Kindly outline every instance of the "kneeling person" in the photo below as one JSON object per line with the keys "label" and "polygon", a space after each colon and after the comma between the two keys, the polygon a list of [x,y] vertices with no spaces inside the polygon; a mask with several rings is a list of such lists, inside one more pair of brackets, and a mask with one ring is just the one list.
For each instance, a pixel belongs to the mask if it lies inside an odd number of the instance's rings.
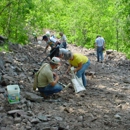
{"label": "kneeling person", "polygon": [[39,72],[38,79],[38,89],[42,96],[45,98],[48,96],[52,95],[53,93],[57,93],[61,91],[63,88],[62,86],[57,83],[59,79],[59,77],[55,72],[54,74],[53,69],[55,69],[59,66],[60,62],[60,59],[56,57],[53,57],[48,65],[47,63],[44,68]]}

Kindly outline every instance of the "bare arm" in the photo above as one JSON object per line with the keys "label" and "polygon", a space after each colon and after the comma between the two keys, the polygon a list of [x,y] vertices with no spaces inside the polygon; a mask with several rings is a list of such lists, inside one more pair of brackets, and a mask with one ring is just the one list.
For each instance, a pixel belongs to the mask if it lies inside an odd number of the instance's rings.
{"label": "bare arm", "polygon": [[71,66],[70,64],[66,72],[67,74],[69,70],[70,70]]}
{"label": "bare arm", "polygon": [[77,68],[74,69],[74,72],[76,72],[82,68],[82,63],[79,63]]}
{"label": "bare arm", "polygon": [[49,45],[47,45],[45,49],[45,53],[47,49],[48,49]]}
{"label": "bare arm", "polygon": [[53,82],[49,83],[52,85],[50,86],[55,86],[57,83],[59,79],[59,76],[55,73],[53,73],[54,77],[55,77]]}

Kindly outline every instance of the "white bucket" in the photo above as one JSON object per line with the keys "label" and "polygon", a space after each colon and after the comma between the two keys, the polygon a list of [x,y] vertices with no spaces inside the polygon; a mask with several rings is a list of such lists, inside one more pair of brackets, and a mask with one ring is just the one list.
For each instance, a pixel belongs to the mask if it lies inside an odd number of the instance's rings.
{"label": "white bucket", "polygon": [[19,103],[20,99],[20,89],[18,85],[8,85],[7,88],[8,96],[8,100],[10,104]]}

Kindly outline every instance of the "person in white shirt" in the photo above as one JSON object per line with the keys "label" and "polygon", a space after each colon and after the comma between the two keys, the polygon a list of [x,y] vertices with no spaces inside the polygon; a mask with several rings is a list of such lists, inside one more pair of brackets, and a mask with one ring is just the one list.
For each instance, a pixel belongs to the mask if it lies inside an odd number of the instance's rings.
{"label": "person in white shirt", "polygon": [[97,52],[97,61],[98,63],[101,59],[101,64],[103,61],[103,51],[105,47],[105,42],[104,38],[99,35],[96,37],[95,43],[95,47]]}
{"label": "person in white shirt", "polygon": [[50,38],[47,34],[43,36],[42,41],[43,39],[46,43],[47,44],[44,52],[46,53],[46,51],[50,45],[51,48],[50,53],[50,56],[51,60],[54,56],[59,57],[59,47],[58,43],[59,43],[55,38],[51,37]]}
{"label": "person in white shirt", "polygon": [[61,58],[65,57],[63,56],[70,52],[71,51],[64,48],[59,48],[59,57]]}
{"label": "person in white shirt", "polygon": [[58,34],[62,37],[61,38],[60,40],[61,44],[62,47],[60,48],[65,48],[66,50],[67,46],[67,40],[66,35],[61,32]]}

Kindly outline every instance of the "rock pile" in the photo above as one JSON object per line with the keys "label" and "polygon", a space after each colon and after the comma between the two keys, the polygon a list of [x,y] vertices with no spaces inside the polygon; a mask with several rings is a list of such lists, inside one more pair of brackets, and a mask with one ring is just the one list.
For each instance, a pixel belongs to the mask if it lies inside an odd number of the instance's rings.
{"label": "rock pile", "polygon": [[[79,52],[89,57],[91,64],[89,68],[86,72],[86,74],[88,85],[85,91],[76,94],[72,85],[67,89],[57,94],[52,96],[51,98],[56,100],[43,100],[39,93],[32,90],[33,76],[34,70],[39,68],[44,59],[46,58],[46,62],[50,62],[46,56],[47,54],[43,53],[45,46],[44,42],[43,44],[31,44],[23,46],[15,44],[10,44],[10,52],[0,52],[0,113],[0,129],[3,130],[129,130],[130,128],[130,66],[130,62],[125,56],[125,55],[112,50],[107,50],[105,55],[105,59],[104,63],[100,63],[96,62],[96,57],[94,49],[87,49],[73,45],[68,45],[69,49],[75,52]],[[7,91],[6,86],[12,84],[18,84],[21,90],[20,95],[21,99],[19,104],[9,104],[7,98]],[[60,76],[60,82],[66,84],[70,83],[71,75],[64,75],[69,62],[62,60],[62,65],[57,72]]]}

